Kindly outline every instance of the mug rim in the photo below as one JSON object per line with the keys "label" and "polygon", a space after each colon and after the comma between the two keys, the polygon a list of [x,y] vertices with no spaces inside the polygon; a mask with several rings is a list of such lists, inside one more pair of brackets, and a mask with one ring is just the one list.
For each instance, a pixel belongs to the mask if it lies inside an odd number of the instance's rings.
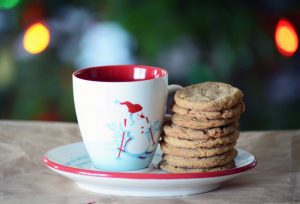
{"label": "mug rim", "polygon": [[[73,72],[72,76],[76,79],[81,80],[88,82],[101,83],[111,83],[115,84],[120,83],[136,83],[148,81],[151,81],[168,77],[168,71],[165,69],[160,67],[147,65],[135,64],[122,64],[120,65],[112,65],[94,66],[90,67],[82,68]],[[95,80],[85,79],[78,76],[81,72],[85,72],[85,71],[94,69],[103,68],[113,68],[115,67],[119,67],[136,68],[155,69],[161,70],[163,74],[160,76],[155,78],[155,77],[148,79],[143,79],[128,81],[107,81]]]}

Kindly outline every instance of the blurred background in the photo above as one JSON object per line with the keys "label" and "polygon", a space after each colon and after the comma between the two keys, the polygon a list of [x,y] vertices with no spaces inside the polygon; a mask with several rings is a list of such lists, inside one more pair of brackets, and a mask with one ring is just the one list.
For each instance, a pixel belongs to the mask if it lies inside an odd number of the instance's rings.
{"label": "blurred background", "polygon": [[163,0],[141,1],[136,0],[124,1],[63,0],[0,0],[0,119],[63,121],[76,121],[72,92],[71,75],[75,70],[90,66],[117,64],[143,64],[164,67],[169,71],[169,83],[177,83],[184,86],[205,81],[222,81],[239,87],[245,94],[246,111],[241,118],[241,130],[290,129],[299,128],[300,102],[300,68],[298,44],[300,25],[300,2],[290,0],[274,1],[270,0],[252,1],[203,1]]}

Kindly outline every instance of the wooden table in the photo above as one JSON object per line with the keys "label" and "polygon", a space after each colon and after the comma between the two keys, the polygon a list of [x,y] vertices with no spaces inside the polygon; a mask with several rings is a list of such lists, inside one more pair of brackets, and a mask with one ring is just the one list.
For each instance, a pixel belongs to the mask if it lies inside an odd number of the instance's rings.
{"label": "wooden table", "polygon": [[43,165],[42,158],[45,152],[50,149],[65,144],[80,141],[81,139],[77,124],[69,123],[31,122],[0,121],[0,204],[13,203],[73,203],[94,203],[127,203],[134,204],[141,203],[145,204],[150,203],[212,203],[285,203],[300,203],[300,130],[286,131],[248,132],[242,132],[237,146],[246,150],[256,155],[258,162],[258,166],[246,173],[230,181],[221,188],[208,193],[192,196],[168,198],[145,198],[123,197],[96,194],[82,190],[72,181],[51,171]]}

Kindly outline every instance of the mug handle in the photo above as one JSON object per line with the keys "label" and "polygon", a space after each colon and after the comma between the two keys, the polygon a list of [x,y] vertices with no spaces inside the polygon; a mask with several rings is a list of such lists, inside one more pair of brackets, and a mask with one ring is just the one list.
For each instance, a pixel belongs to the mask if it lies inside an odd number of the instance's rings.
{"label": "mug handle", "polygon": [[174,93],[178,90],[184,88],[181,86],[176,84],[172,84],[168,86],[168,95]]}
{"label": "mug handle", "polygon": [[[182,86],[176,84],[172,84],[168,86],[168,95],[175,93],[176,91],[183,88]],[[165,113],[164,119],[164,123],[171,120],[171,114],[167,114]]]}

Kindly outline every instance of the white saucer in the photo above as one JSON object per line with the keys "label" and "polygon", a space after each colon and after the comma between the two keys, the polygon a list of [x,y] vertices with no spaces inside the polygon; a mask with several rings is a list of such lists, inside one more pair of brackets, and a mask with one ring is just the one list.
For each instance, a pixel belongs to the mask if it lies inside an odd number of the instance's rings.
{"label": "white saucer", "polygon": [[168,196],[176,196],[197,194],[207,192],[216,189],[224,182],[235,177],[248,170],[256,166],[256,160],[254,156],[246,151],[238,148],[238,155],[235,160],[236,167],[231,169],[221,171],[201,173],[185,173],[175,174],[167,173],[157,168],[157,164],[161,159],[161,152],[159,147],[149,168],[143,170],[132,172],[105,172],[94,168],[86,151],[83,143],[79,142],[58,147],[48,151],[44,157],[44,162],[47,167],[54,171],[75,181],[78,185],[87,190],[99,193],[108,194],[127,196],[143,196],[147,197]]}

